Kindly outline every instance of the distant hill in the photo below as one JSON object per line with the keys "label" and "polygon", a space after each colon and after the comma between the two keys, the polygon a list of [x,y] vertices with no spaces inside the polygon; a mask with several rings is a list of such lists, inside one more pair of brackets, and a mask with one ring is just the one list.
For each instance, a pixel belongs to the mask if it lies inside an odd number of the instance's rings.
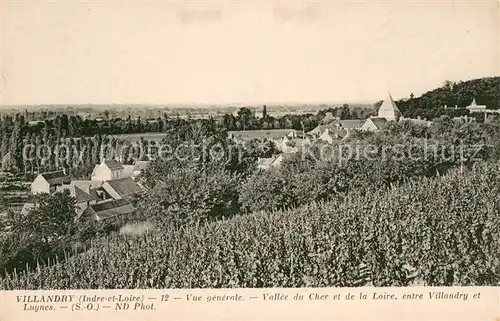
{"label": "distant hill", "polygon": [[[427,92],[418,97],[409,97],[395,102],[405,117],[422,116],[429,118],[434,118],[442,113],[446,114],[443,107],[446,105],[450,108],[458,107],[463,108],[469,105],[475,97],[477,105],[486,105],[488,109],[500,109],[500,77],[488,77],[471,80],[455,82],[445,81],[442,87]],[[467,111],[462,110],[458,113],[463,113]]]}

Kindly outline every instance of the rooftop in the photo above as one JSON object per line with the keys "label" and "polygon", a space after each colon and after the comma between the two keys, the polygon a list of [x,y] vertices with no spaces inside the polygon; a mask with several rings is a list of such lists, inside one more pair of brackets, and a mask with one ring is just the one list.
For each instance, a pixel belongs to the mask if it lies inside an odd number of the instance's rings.
{"label": "rooftop", "polygon": [[124,178],[123,178],[112,180],[107,180],[103,186],[104,189],[106,189],[106,183],[117,193],[121,196],[125,196],[130,195],[141,192],[142,190],[140,186],[132,179],[128,177]]}
{"label": "rooftop", "polygon": [[95,200],[98,200],[99,198],[96,199],[86,192],[80,188],[74,185],[63,185],[58,187],[58,191],[62,191],[66,190],[69,191],[71,196],[75,198],[77,203],[81,203],[88,202]]}
{"label": "rooftop", "polygon": [[60,185],[65,184],[70,182],[70,177],[67,175],[62,171],[55,171],[51,172],[48,172],[39,174],[52,186],[55,185]]}
{"label": "rooftop", "polygon": [[99,219],[105,219],[118,216],[133,213],[136,209],[129,201],[122,199],[119,200],[113,200],[105,201],[100,203],[89,205],[90,209],[95,212]]}
{"label": "rooftop", "polygon": [[103,163],[104,164],[110,169],[114,171],[115,170],[122,170],[123,168],[123,166],[117,161],[113,159],[114,160],[104,160]]}

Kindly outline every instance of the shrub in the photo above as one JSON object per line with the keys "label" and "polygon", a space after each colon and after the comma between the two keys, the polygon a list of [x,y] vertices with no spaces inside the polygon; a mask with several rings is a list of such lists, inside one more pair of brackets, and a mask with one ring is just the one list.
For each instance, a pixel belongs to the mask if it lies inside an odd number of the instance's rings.
{"label": "shrub", "polygon": [[150,189],[141,203],[141,209],[144,215],[160,226],[181,226],[228,217],[238,213],[240,206],[238,199],[238,192],[240,181],[239,175],[232,174],[222,168],[212,168],[204,170],[199,170],[195,168],[180,168],[175,171],[162,177],[155,187]]}

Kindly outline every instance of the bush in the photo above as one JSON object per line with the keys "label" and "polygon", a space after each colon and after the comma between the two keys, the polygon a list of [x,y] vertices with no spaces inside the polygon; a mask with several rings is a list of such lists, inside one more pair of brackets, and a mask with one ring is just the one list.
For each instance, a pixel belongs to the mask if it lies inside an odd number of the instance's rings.
{"label": "bush", "polygon": [[239,212],[238,191],[241,179],[239,175],[232,174],[222,168],[212,168],[204,170],[199,170],[195,168],[180,168],[173,172],[164,176],[147,194],[141,202],[141,210],[144,216],[149,218],[156,224],[160,226],[181,226],[220,219],[229,217]]}

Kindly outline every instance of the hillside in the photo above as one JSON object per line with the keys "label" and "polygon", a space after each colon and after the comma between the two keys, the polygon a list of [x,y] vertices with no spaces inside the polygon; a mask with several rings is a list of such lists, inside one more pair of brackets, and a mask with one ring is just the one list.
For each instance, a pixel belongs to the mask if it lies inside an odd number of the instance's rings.
{"label": "hillside", "polygon": [[[0,289],[68,289],[123,288],[318,287],[333,286],[359,286],[371,283],[376,286],[405,286],[415,284],[434,286],[468,285],[475,286],[500,284],[499,243],[494,241],[500,239],[498,209],[500,205],[500,173],[497,164],[477,169],[464,177],[458,171],[436,179],[422,179],[385,191],[378,190],[363,195],[355,194],[344,200],[334,200],[321,204],[314,203],[288,211],[260,213],[239,217],[202,226],[173,231],[163,230],[137,237],[116,236],[96,242],[92,249],[63,263],[27,273],[23,272],[0,280]],[[470,195],[478,195],[474,200]]]}
{"label": "hillside", "polygon": [[[410,117],[421,116],[432,119],[442,114],[450,114],[450,109],[446,112],[442,107],[446,105],[453,108],[455,105],[461,108],[468,106],[475,97],[478,105],[485,105],[490,109],[500,109],[500,77],[488,77],[465,81],[455,82],[445,81],[442,87],[427,92],[418,97],[410,97],[396,101],[399,108],[405,117]],[[465,111],[458,111],[459,114]]]}

